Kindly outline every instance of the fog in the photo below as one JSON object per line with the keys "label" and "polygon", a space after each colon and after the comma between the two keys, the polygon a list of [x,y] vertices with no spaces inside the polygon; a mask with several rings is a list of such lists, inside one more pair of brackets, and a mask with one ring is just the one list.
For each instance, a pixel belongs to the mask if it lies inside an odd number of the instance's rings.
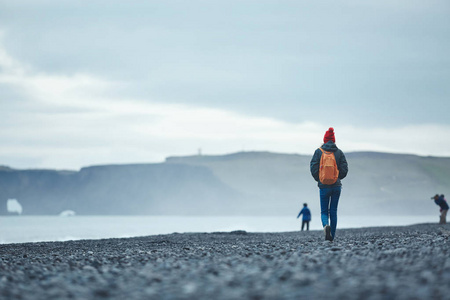
{"label": "fog", "polygon": [[349,176],[344,180],[340,211],[349,214],[432,214],[437,209],[427,198],[436,193],[446,193],[450,183],[448,169],[450,119],[446,116],[450,110],[449,17],[449,1],[364,1],[342,0],[328,3],[299,1],[127,1],[52,1],[4,0],[0,4],[0,160],[0,191],[0,214],[8,214],[7,199],[18,199],[25,215],[56,215],[72,209],[78,215],[147,215],[295,215],[306,201],[314,213],[318,212],[318,188],[309,173],[309,161],[314,150],[321,145],[325,129],[335,127],[337,146],[348,154]]}
{"label": "fog", "polygon": [[348,152],[372,151],[450,156],[450,145],[444,137],[450,129],[447,113],[450,109],[448,79],[450,75],[448,30],[450,26],[448,1],[364,1],[341,0],[329,3],[298,1],[136,1],[127,4],[122,1],[51,1],[3,0],[0,6],[0,164],[16,168],[78,169],[92,165],[162,162],[168,155],[193,155],[201,147],[204,153],[217,155],[242,151],[266,151],[310,155],[321,142],[324,131],[332,125],[336,128],[339,147]]}
{"label": "fog", "polygon": [[[78,215],[213,215],[296,216],[303,203],[307,202],[314,215],[319,213],[319,190],[309,171],[311,156],[262,152],[241,152],[233,154],[216,156],[198,155],[186,157],[169,157],[165,162],[153,164],[115,165],[87,167],[77,171],[37,170],[22,170],[6,169],[0,170],[0,199],[16,198],[22,203],[24,215],[59,215],[62,211],[72,210]],[[433,215],[438,209],[429,198],[436,193],[447,193],[450,179],[450,159],[397,154],[357,152],[347,154],[350,174],[342,181],[343,189],[339,206],[340,213],[348,215]],[[6,206],[0,206],[0,214],[7,214]]]}

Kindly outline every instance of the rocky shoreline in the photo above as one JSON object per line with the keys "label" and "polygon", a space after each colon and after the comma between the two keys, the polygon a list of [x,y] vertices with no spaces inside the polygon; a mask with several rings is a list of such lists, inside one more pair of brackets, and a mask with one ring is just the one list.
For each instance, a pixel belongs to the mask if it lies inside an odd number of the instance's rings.
{"label": "rocky shoreline", "polygon": [[0,299],[249,299],[450,299],[450,225],[421,224],[401,227],[378,227],[354,229],[338,229],[335,242],[323,241],[323,231],[271,233],[250,233],[239,231],[228,233],[192,233],[161,235],[135,238],[13,244],[0,245]]}

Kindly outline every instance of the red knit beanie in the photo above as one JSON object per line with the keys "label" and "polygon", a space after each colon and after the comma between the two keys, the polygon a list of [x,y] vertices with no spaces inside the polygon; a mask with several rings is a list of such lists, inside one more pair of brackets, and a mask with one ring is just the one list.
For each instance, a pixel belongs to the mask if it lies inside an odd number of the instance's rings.
{"label": "red knit beanie", "polygon": [[328,131],[327,130],[324,136],[324,143],[328,143],[326,142],[331,141],[334,143],[335,143],[335,139],[334,130],[331,126]]}

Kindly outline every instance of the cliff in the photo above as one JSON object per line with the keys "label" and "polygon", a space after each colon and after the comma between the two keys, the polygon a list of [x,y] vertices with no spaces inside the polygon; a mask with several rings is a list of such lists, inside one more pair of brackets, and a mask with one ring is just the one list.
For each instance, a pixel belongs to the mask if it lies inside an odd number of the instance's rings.
{"label": "cliff", "polygon": [[[310,156],[291,154],[281,154],[265,152],[242,152],[226,155],[206,156],[168,157],[164,163],[150,164],[112,165],[87,167],[77,171],[37,170],[17,170],[6,167],[0,168],[0,214],[6,214],[6,200],[12,198],[19,199],[25,215],[59,214],[62,210],[74,210],[77,214],[112,215],[134,214],[169,215],[229,215],[233,214],[272,215],[295,214],[303,202],[308,202],[314,213],[319,211],[317,186],[309,171]],[[436,193],[446,193],[450,186],[450,158],[367,152],[347,153],[350,174],[343,181],[343,190],[339,207],[340,213],[369,215],[378,214],[435,214],[437,209],[429,198]]]}

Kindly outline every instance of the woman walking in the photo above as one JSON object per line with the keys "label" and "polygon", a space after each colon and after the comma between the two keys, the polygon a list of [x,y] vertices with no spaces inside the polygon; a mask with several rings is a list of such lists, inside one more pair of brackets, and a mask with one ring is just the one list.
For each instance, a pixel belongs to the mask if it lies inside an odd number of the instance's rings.
{"label": "woman walking", "polygon": [[310,163],[310,170],[312,175],[317,182],[320,190],[321,219],[325,234],[325,240],[333,241],[335,235],[337,224],[337,209],[342,187],[341,180],[345,178],[348,172],[348,165],[344,153],[335,145],[335,137],[334,130],[331,126],[326,132],[323,140],[324,144],[319,148],[315,152]]}

